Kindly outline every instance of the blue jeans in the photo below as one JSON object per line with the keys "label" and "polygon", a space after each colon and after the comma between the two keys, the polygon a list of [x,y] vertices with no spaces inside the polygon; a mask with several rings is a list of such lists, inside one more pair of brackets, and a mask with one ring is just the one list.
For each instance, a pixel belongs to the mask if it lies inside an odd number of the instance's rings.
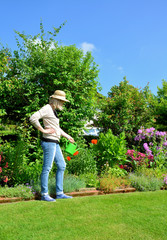
{"label": "blue jeans", "polygon": [[43,151],[43,167],[41,175],[41,195],[47,195],[48,193],[48,181],[49,173],[52,167],[53,163],[53,161],[55,162],[57,166],[56,179],[56,195],[64,194],[63,193],[63,183],[64,173],[66,166],[66,164],[60,147],[59,144],[51,142],[48,142],[42,141],[41,144]]}

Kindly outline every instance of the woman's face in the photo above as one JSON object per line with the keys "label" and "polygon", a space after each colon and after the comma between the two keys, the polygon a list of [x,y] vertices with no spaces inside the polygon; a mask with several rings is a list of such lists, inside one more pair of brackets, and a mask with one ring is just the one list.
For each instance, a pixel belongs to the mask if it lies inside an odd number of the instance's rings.
{"label": "woman's face", "polygon": [[57,109],[61,111],[62,109],[63,111],[63,107],[64,101],[62,101],[60,100],[58,105],[57,108]]}

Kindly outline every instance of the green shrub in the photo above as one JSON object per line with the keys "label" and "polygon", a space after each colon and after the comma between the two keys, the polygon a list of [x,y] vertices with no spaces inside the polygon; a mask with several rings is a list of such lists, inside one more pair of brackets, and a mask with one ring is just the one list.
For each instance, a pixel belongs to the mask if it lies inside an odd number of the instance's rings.
{"label": "green shrub", "polygon": [[35,196],[34,195],[32,191],[32,187],[28,184],[26,185],[19,185],[14,187],[10,187],[4,186],[6,187],[0,187],[0,197],[12,198],[15,197],[20,197],[24,199],[31,199]]}
{"label": "green shrub", "polygon": [[130,174],[129,177],[129,179],[131,183],[131,185],[139,191],[153,191],[160,190],[163,185],[163,181],[157,178],[152,176],[140,175]]}
{"label": "green shrub", "polygon": [[[86,184],[84,180],[79,178],[78,176],[70,175],[69,174],[64,176],[64,185],[63,183],[64,191],[65,193],[74,192],[72,191],[77,191],[81,188],[85,188],[86,186]],[[48,183],[48,191],[51,196],[55,196],[56,194],[56,182],[55,177],[50,177]],[[34,192],[36,192],[37,195],[39,195],[41,190],[41,183],[39,178],[38,181],[36,183],[32,183],[32,187]]]}
{"label": "green shrub", "polygon": [[64,178],[64,192],[68,192],[68,193],[70,192],[77,191],[81,188],[85,188],[86,186],[86,184],[84,180],[79,178],[79,177],[72,175],[66,175]]}
{"label": "green shrub", "polygon": [[126,154],[127,150],[126,146],[125,135],[123,131],[119,136],[114,136],[110,128],[106,134],[101,133],[99,137],[98,143],[92,146],[94,153],[96,157],[98,173],[99,173],[102,171],[102,167],[108,162],[109,166],[112,167],[117,164],[125,164],[127,159],[126,158]]}
{"label": "green shrub", "polygon": [[152,169],[154,168],[147,168],[147,167],[143,165],[143,166],[139,168],[135,171],[135,175],[139,176],[143,175],[149,177],[154,177],[158,179],[162,180],[164,179],[164,175],[167,174],[167,169],[165,170],[164,168],[163,170],[158,168]]}
{"label": "green shrub", "polygon": [[112,192],[114,190],[118,188],[124,188],[129,186],[130,184],[129,180],[125,178],[118,177],[112,176],[106,175],[108,176],[103,176],[100,180],[100,189],[106,193]]}
{"label": "green shrub", "polygon": [[[8,178],[8,186],[12,186],[21,184],[30,183],[33,179],[35,182],[38,178],[41,172],[42,168],[42,161],[43,156],[42,151],[40,147],[36,148],[31,151],[31,150],[34,146],[33,144],[32,146],[26,142],[22,140],[21,140],[16,143],[11,143],[7,142],[2,145],[1,144],[0,151],[3,152],[3,157],[4,155],[7,163],[8,161],[8,167],[4,170],[6,170],[6,173],[5,173]],[[34,161],[30,160],[34,159]]]}
{"label": "green shrub", "polygon": [[78,145],[79,153],[79,154],[75,156],[71,156],[70,155],[71,159],[70,161],[67,161],[67,156],[70,156],[64,151],[65,147],[65,143],[62,148],[64,156],[65,159],[67,163],[66,168],[69,174],[74,174],[79,176],[79,175],[87,173],[91,173],[96,174],[97,171],[96,166],[96,162],[92,149],[89,149],[87,145],[85,143],[83,139],[78,139],[80,140],[76,140]]}
{"label": "green shrub", "polygon": [[117,165],[116,165],[113,167],[109,167],[108,163],[106,163],[103,170],[101,174],[101,176],[105,175],[109,175],[117,177],[124,177],[128,174],[126,170],[121,168]]}
{"label": "green shrub", "polygon": [[85,181],[86,185],[86,187],[99,187],[99,180],[96,174],[90,173],[85,173],[87,174],[83,174],[79,176],[79,178]]}

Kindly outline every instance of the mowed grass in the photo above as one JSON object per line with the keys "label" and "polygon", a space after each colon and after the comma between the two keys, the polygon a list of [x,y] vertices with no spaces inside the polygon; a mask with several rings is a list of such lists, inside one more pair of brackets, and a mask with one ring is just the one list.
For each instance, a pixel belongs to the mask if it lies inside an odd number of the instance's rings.
{"label": "mowed grass", "polygon": [[54,203],[50,203],[38,201],[32,201],[7,204],[0,204],[0,240],[42,240],[46,239],[51,240],[71,240],[78,240],[82,239],[87,240],[91,239],[110,240],[110,239],[117,240],[141,239],[142,240],[167,240],[167,191],[158,191],[154,192],[149,192],[139,193],[139,192],[124,194],[117,194],[76,198],[65,200],[58,200]]}

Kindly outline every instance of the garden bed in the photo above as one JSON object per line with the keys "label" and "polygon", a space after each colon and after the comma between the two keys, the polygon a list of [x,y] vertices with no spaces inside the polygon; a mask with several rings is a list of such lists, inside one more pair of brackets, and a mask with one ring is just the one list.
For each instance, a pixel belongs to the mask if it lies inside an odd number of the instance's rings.
{"label": "garden bed", "polygon": [[[134,188],[128,188],[120,189],[116,189],[110,192],[108,192],[106,193],[100,190],[98,190],[95,188],[87,188],[83,189],[79,189],[81,190],[75,192],[67,193],[66,194],[73,197],[81,197],[88,196],[103,195],[110,194],[123,193],[134,192],[137,190]],[[5,203],[19,202],[20,201],[40,200],[40,196],[38,195],[37,195],[32,199],[25,199],[20,197],[16,197],[10,198],[0,197],[0,204]]]}

